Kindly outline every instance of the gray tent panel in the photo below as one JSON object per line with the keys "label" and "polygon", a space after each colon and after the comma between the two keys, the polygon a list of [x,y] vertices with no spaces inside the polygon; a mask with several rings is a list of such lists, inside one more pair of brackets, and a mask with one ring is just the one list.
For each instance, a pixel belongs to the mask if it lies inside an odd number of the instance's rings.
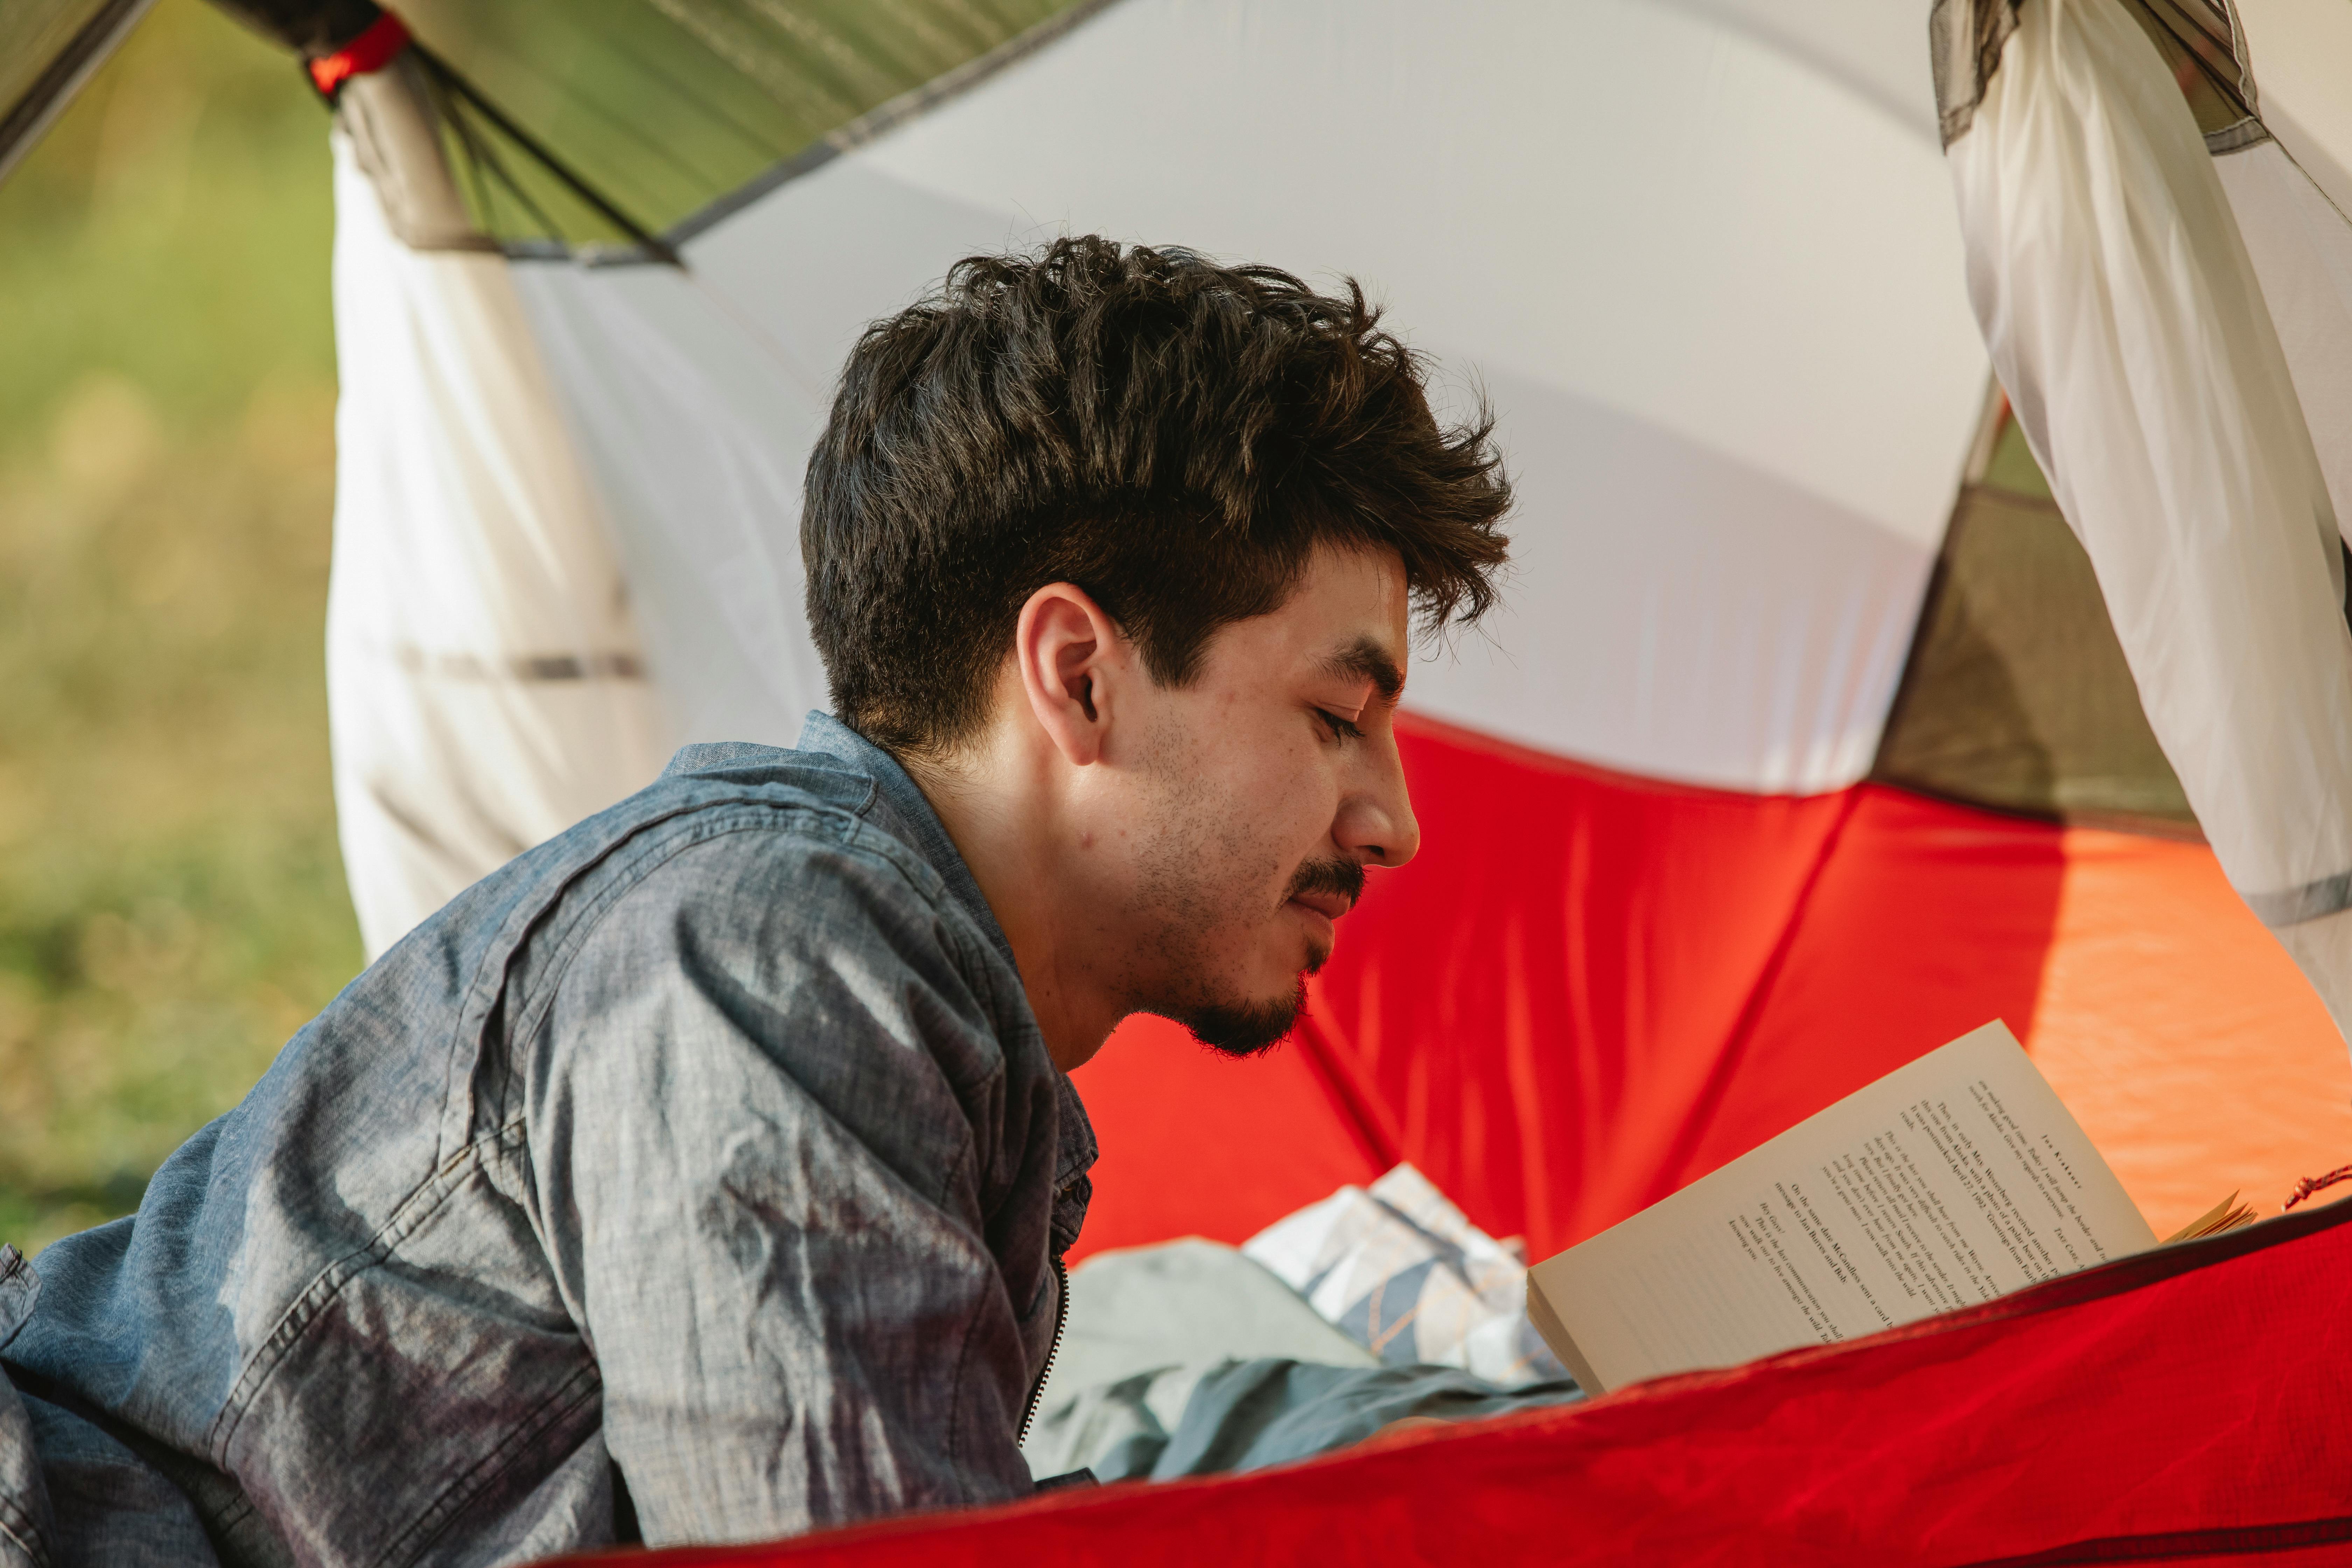
{"label": "gray tent panel", "polygon": [[827,157],[845,131],[898,100],[936,95],[1076,8],[1076,0],[793,0],[788,5],[667,0],[575,0],[558,7],[526,0],[415,0],[399,10],[433,61],[451,164],[479,228],[518,254],[596,247],[635,255],[647,250],[635,229],[676,242],[782,175]]}
{"label": "gray tent panel", "polygon": [[1962,802],[2065,821],[2194,836],[2196,825],[2183,791],[2148,725],[2090,562],[2051,496],[2048,485],[2003,403],[1959,496],[1872,777]]}

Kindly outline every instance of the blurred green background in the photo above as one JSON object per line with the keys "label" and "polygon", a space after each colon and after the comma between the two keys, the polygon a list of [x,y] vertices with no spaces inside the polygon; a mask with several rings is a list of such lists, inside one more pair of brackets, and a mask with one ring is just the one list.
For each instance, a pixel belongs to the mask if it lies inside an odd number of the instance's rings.
{"label": "blurred green background", "polygon": [[152,1170],[186,1135],[236,1101],[290,1034],[359,969],[362,953],[338,859],[329,778],[322,646],[332,490],[334,372],[329,286],[331,216],[325,115],[291,61],[196,0],[163,0],[0,190],[0,1237],[26,1248],[133,1208]]}

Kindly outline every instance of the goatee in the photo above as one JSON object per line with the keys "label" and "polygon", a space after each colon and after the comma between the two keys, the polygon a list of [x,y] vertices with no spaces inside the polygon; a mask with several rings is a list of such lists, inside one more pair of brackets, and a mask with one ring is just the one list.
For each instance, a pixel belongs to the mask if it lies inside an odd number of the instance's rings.
{"label": "goatee", "polygon": [[1279,1000],[1255,1004],[1213,1004],[1193,1010],[1181,1020],[1200,1043],[1237,1058],[1261,1054],[1286,1037],[1306,1007],[1306,982],[1302,973],[1291,995]]}

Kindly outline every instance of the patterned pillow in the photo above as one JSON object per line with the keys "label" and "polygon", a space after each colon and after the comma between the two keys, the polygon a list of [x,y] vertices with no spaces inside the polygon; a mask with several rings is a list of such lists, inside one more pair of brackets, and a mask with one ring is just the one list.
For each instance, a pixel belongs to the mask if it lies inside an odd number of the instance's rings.
{"label": "patterned pillow", "polygon": [[1498,1242],[1477,1228],[1412,1165],[1400,1164],[1366,1188],[1349,1186],[1272,1225],[1243,1246],[1243,1252],[1300,1293],[1324,1318],[1390,1364],[1435,1364],[1459,1368],[1506,1386],[1568,1375],[1528,1321],[1525,1308],[1526,1257],[1517,1243]]}

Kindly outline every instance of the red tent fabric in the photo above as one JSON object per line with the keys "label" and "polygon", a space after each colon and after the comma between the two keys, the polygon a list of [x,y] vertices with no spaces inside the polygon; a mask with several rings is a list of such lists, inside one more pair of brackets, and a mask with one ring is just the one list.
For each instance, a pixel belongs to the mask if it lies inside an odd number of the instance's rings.
{"label": "red tent fabric", "polygon": [[1865,1340],[1639,1385],[1586,1405],[1428,1435],[1251,1475],[1059,1494],[995,1510],[883,1522],[764,1549],[691,1549],[597,1562],[859,1568],[1042,1562],[1061,1564],[1422,1563],[1917,1564],[2011,1568],[2069,1563],[2352,1564],[2352,1205],[2336,1205],[2187,1247],[2162,1249]]}
{"label": "red tent fabric", "polygon": [[1077,1078],[1104,1145],[1079,1254],[1193,1234],[1237,1242],[1289,1211],[1410,1159],[1492,1235],[1524,1235],[1538,1258],[1602,1230],[1903,1063],[1998,1016],[2022,1039],[2162,1235],[2237,1187],[2267,1207],[2299,1178],[2352,1158],[2352,1065],[2315,994],[2225,882],[2202,845],[2044,825],[1868,784],[1801,799],[1663,784],[1551,757],[1422,719],[1407,719],[1403,753],[1425,844],[1413,864],[1376,877],[1312,992],[1299,1034],[1261,1061],[1216,1058],[1157,1019],[1131,1022]]}

